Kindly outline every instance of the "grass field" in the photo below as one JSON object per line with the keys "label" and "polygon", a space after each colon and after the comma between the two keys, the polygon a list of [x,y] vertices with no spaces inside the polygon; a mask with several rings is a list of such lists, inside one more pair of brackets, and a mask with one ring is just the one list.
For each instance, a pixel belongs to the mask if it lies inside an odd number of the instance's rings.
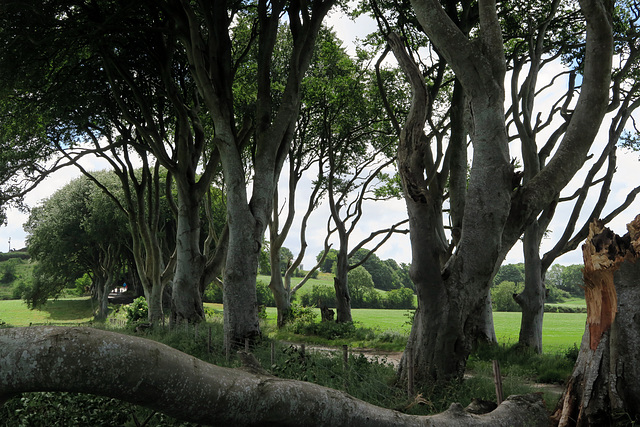
{"label": "grass field", "polygon": [[84,297],[68,298],[49,301],[43,308],[36,310],[29,310],[23,300],[12,300],[0,301],[0,321],[1,321],[13,326],[28,326],[31,324],[44,324],[48,323],[61,324],[74,324],[90,322],[93,318],[91,302],[89,298]]}
{"label": "grass field", "polygon": [[[0,321],[13,326],[27,326],[31,324],[74,324],[92,321],[92,309],[90,300],[86,298],[69,298],[51,301],[40,310],[29,310],[23,301],[17,300],[0,301]],[[582,313],[544,313],[543,346],[545,352],[552,353],[560,352],[575,344],[579,346],[584,330],[586,314]],[[381,331],[396,331],[407,334],[410,328],[407,323],[409,310],[394,310],[352,309],[353,320],[364,327],[375,329]],[[500,343],[507,344],[517,343],[520,325],[521,313],[494,312],[494,321],[496,334]],[[269,307],[267,311],[267,321],[273,324],[276,318],[276,309]],[[205,305],[218,311],[223,307],[219,304],[207,304]]]}

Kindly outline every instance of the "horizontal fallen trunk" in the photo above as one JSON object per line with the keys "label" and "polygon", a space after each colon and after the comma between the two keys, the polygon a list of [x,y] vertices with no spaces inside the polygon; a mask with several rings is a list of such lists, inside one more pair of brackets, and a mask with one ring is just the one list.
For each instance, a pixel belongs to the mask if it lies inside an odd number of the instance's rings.
{"label": "horizontal fallen trunk", "polygon": [[369,404],[340,391],[305,382],[283,379],[215,366],[151,340],[88,328],[44,327],[0,329],[0,401],[17,393],[39,391],[64,391],[103,395],[146,406],[182,420],[205,424],[248,426],[254,425],[377,426],[431,426],[435,425],[468,426],[548,425],[548,417],[540,395],[512,396],[491,413],[484,415],[470,415],[457,403],[444,413],[432,416],[413,416]]}

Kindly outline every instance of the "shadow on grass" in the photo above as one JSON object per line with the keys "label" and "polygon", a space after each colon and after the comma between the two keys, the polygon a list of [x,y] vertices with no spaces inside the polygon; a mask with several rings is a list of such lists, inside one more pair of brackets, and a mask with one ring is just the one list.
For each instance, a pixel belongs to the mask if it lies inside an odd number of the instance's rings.
{"label": "shadow on grass", "polygon": [[89,318],[93,318],[92,307],[90,299],[63,299],[50,301],[38,310],[49,313],[50,319],[53,321],[71,321],[75,320],[80,321],[84,321]]}

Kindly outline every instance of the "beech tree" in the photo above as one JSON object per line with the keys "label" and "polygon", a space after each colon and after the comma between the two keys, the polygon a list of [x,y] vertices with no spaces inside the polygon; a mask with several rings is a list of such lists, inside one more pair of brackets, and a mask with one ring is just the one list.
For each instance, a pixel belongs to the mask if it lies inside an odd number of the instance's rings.
{"label": "beech tree", "polygon": [[[612,74],[611,88],[612,98],[608,109],[611,114],[607,140],[589,170],[579,190],[568,196],[556,195],[533,222],[525,230],[523,239],[525,266],[525,286],[523,291],[514,297],[523,312],[519,340],[519,345],[528,347],[538,352],[542,352],[542,326],[545,296],[544,279],[547,270],[557,257],[576,248],[579,242],[584,240],[588,232],[588,224],[591,219],[602,217],[616,169],[616,149],[631,116],[639,104],[636,70],[639,56],[633,47],[637,38],[637,14],[623,2],[618,5],[614,18],[616,22],[616,53],[619,59]],[[509,61],[513,63],[511,91],[512,104],[509,115],[513,129],[511,139],[520,139],[523,164],[522,179],[526,183],[543,168],[553,148],[567,129],[571,105],[575,92],[581,90],[575,80],[581,69],[569,71],[569,83],[565,93],[561,95],[548,112],[535,114],[535,102],[554,86],[549,84],[540,89],[537,83],[541,70],[558,57],[571,61],[582,47],[584,25],[575,19],[572,10],[563,8],[563,4],[559,1],[551,3],[549,10],[542,8],[542,13],[549,13],[549,18],[543,25],[524,28],[524,32],[529,34],[511,50]],[[559,204],[573,202],[573,209],[554,247],[541,257],[540,244],[549,224],[556,212]],[[599,196],[583,225],[577,226],[578,219],[585,206],[586,197],[593,192],[596,185],[600,185]],[[608,222],[631,204],[640,190],[639,186],[630,192],[625,201],[603,219]],[[525,65],[529,66],[524,85],[518,84]],[[573,28],[568,32],[562,31],[563,38],[552,35],[559,28]],[[545,140],[540,136],[544,132],[552,135]],[[556,77],[566,74],[568,70],[562,70]],[[529,16],[532,12],[528,7],[525,11]],[[543,141],[542,147],[538,147],[538,141]]]}
{"label": "beech tree", "polygon": [[[49,132],[46,136],[63,147],[76,146],[86,138],[87,129],[99,136],[98,128],[112,132],[114,118],[128,125],[131,129],[120,126],[118,131],[135,132],[134,142],[144,154],[151,153],[172,174],[177,190],[177,234],[176,268],[173,275],[172,316],[173,321],[200,321],[204,315],[201,298],[201,282],[207,275],[206,269],[219,272],[222,263],[210,264],[203,254],[200,245],[200,228],[199,207],[220,164],[214,150],[206,151],[207,139],[199,111],[199,101],[181,49],[176,39],[171,22],[163,17],[156,4],[141,2],[132,7],[106,2],[63,2],[52,0],[44,2],[8,2],[3,10],[3,20],[12,23],[3,34],[3,41],[16,56],[2,56],[3,64],[15,62],[14,69],[24,71],[25,81],[32,79],[41,82],[40,87],[31,85],[10,87],[33,105],[51,102],[41,117]],[[203,168],[197,176],[195,171],[201,164]],[[206,154],[207,162],[200,162]]]}
{"label": "beech tree", "polygon": [[[303,76],[309,65],[317,36],[323,19],[335,0],[317,0],[310,2],[260,0],[250,6],[242,3],[212,2],[193,3],[174,1],[165,2],[175,23],[178,38],[185,50],[192,76],[215,129],[214,142],[220,156],[226,186],[229,227],[229,240],[224,279],[224,311],[225,337],[229,345],[237,345],[260,334],[257,312],[255,283],[261,244],[272,210],[274,192],[290,145],[300,106],[300,87]],[[245,54],[254,42],[258,46],[254,80],[257,84],[255,103],[244,111],[235,111],[234,100],[236,96],[235,77],[245,62]],[[272,64],[278,33],[283,15],[287,16],[291,47],[286,57],[286,83],[278,88],[272,86]],[[230,30],[238,16],[248,9],[255,11],[254,31],[246,44],[232,43]],[[252,178],[252,194],[248,194],[242,153],[251,141]]]}
{"label": "beech tree", "polygon": [[180,419],[206,425],[268,425],[291,426],[305,425],[328,426],[504,426],[519,425],[548,426],[548,416],[541,395],[511,396],[488,415],[472,415],[456,403],[443,413],[431,416],[414,416],[375,406],[352,397],[343,392],[306,382],[282,379],[268,375],[254,365],[246,370],[224,368],[211,365],[159,343],[142,338],[86,328],[31,327],[0,329],[0,404],[18,393],[29,391],[65,391],[98,394],[144,405]]}
{"label": "beech tree", "polygon": [[[415,0],[410,3],[423,31],[454,73],[459,86],[454,86],[452,120],[464,125],[452,125],[452,134],[447,155],[431,156],[430,143],[438,143],[438,127],[430,125],[425,135],[424,127],[433,103],[433,85],[428,87],[415,61],[409,56],[401,39],[389,30],[387,41],[412,85],[412,108],[403,126],[398,151],[398,163],[410,220],[412,251],[411,276],[416,286],[419,304],[407,346],[414,355],[413,362],[418,381],[443,380],[462,377],[466,359],[478,336],[487,336],[487,294],[494,274],[507,252],[584,163],[609,103],[609,89],[613,48],[611,4],[592,0],[580,2],[580,11],[586,23],[585,55],[581,59],[582,87],[563,134],[550,161],[521,186],[514,185],[515,175],[509,154],[507,126],[504,109],[506,64],[505,47],[495,2],[489,0],[457,9],[454,2],[442,4],[429,0]],[[442,225],[442,191],[450,169],[452,175],[449,183],[453,220],[452,245],[446,240]],[[472,145],[473,158],[468,177],[466,171],[466,130]],[[407,358],[403,358],[400,375],[406,375]],[[500,10],[500,17],[509,17],[512,11]],[[469,35],[473,28],[473,41]]]}
{"label": "beech tree", "polygon": [[[48,298],[57,297],[62,290],[85,273],[89,274],[92,280],[92,296],[98,303],[97,319],[105,319],[108,313],[108,294],[114,287],[128,254],[126,248],[130,243],[130,237],[125,224],[125,218],[108,197],[104,194],[87,179],[83,177],[73,181],[55,193],[39,207],[33,209],[25,228],[29,234],[27,239],[30,255],[39,262],[36,268],[35,280],[26,296],[27,302],[34,308],[45,304]],[[103,173],[98,176],[106,185],[114,186],[106,182],[110,176]]]}

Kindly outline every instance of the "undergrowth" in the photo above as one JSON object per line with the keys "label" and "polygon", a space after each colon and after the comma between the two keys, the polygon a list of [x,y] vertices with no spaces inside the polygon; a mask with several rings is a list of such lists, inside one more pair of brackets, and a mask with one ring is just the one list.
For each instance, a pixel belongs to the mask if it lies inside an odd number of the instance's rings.
{"label": "undergrowth", "polygon": [[[407,337],[396,332],[381,332],[361,327],[357,324],[339,325],[315,322],[298,331],[318,333],[314,339],[305,338],[308,348],[304,352],[301,345],[272,340],[268,333],[249,349],[267,372],[278,377],[312,382],[347,392],[353,396],[379,406],[422,415],[438,413],[447,409],[453,401],[467,406],[473,398],[496,401],[491,362],[498,359],[502,368],[504,396],[528,393],[537,390],[526,384],[533,382],[552,382],[561,384],[571,372],[578,348],[568,349],[564,355],[539,355],[508,346],[480,346],[468,360],[468,374],[462,382],[445,385],[427,385],[417,391],[421,395],[420,404],[412,405],[413,400],[407,398],[405,384],[397,384],[396,368],[384,359],[370,359],[351,350],[346,364],[341,350],[316,350],[310,342],[339,346],[345,343],[353,349],[356,343],[376,342],[378,348],[386,342],[397,345]],[[9,400],[0,410],[0,426],[56,426],[79,425],[106,426],[193,426],[151,410],[111,398],[76,394],[47,392],[43,393],[27,393]],[[223,346],[223,331],[220,313],[210,312],[206,323],[195,326],[140,328],[138,324],[130,324],[121,329],[107,323],[99,327],[156,340],[207,362],[221,366],[240,367],[242,362],[233,354],[227,354]],[[280,332],[271,331],[271,336],[294,336],[297,325]],[[550,410],[559,396],[547,393],[545,399]]]}

